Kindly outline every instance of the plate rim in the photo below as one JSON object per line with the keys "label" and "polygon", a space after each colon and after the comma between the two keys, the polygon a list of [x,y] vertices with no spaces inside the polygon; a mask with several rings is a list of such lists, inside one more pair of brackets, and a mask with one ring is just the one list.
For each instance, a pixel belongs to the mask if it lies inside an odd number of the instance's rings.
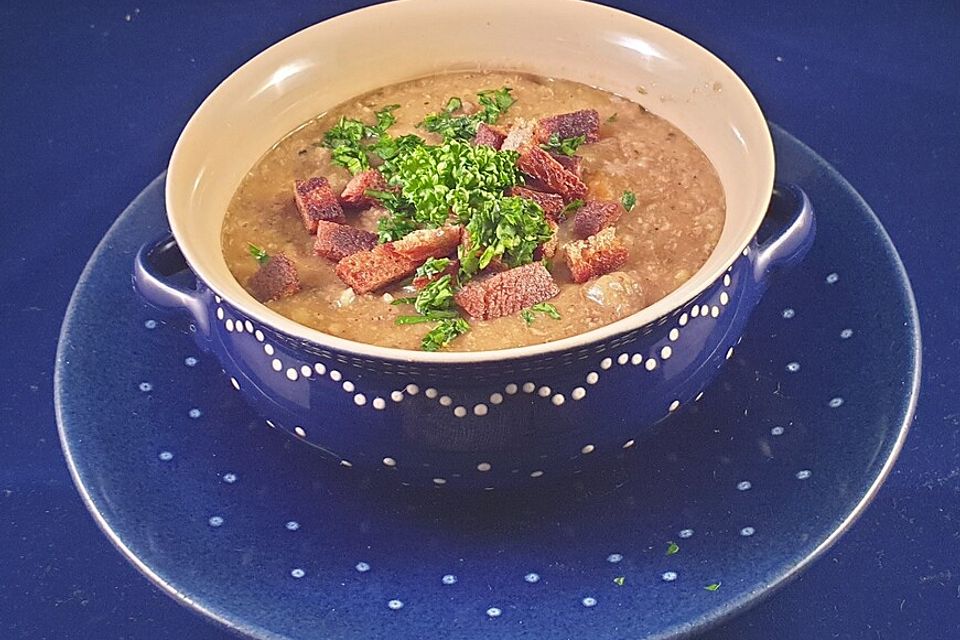
{"label": "plate rim", "polygon": [[[717,626],[774,595],[791,582],[836,543],[859,519],[876,496],[897,461],[915,416],[922,374],[922,339],[916,299],[903,262],[887,231],[872,208],[842,174],[810,147],[773,122],[768,122],[775,139],[781,137],[796,145],[809,157],[837,184],[851,195],[879,232],[878,240],[893,263],[896,279],[905,293],[907,329],[911,339],[912,363],[907,373],[911,378],[905,410],[895,438],[879,471],[856,504],[821,542],[806,555],[761,590],[748,591],[708,613],[649,635],[650,640],[664,640],[689,637]],[[278,634],[258,625],[228,617],[192,597],[163,578],[129,548],[103,515],[83,482],[64,424],[64,365],[66,361],[65,349],[71,333],[71,319],[80,303],[80,293],[91,276],[98,257],[105,248],[109,237],[130,210],[138,207],[153,189],[167,177],[165,170],[147,184],[112,223],[92,252],[73,290],[59,331],[53,379],[55,411],[59,441],[71,478],[84,504],[105,536],[129,562],[155,586],[191,611],[229,631],[259,640],[291,640],[289,636]]]}

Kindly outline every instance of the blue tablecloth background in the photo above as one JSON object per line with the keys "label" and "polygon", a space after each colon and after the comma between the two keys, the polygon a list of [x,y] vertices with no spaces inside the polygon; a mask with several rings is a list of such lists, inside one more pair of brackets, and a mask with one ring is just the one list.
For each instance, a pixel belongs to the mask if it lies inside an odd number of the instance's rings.
{"label": "blue tablecloth background", "polygon": [[[80,638],[211,639],[231,637],[159,593],[112,548],[86,512],[70,480],[58,444],[52,398],[53,364],[59,326],[72,288],[93,248],[125,205],[163,169],[180,129],[206,94],[233,69],[270,44],[314,22],[365,4],[357,1],[159,0],[47,2],[20,0],[0,5],[0,335],[0,639]],[[724,3],[689,0],[649,0],[614,3],[680,31],[707,46],[730,64],[753,89],[768,117],[810,145],[843,173],[874,208],[902,254],[919,302],[924,344],[923,386],[916,421],[900,460],[872,507],[845,537],[798,580],[751,611],[706,634],[708,640],[785,638],[960,639],[960,260],[957,188],[960,172],[960,3],[947,0],[910,3],[817,2],[771,3],[758,0]]]}

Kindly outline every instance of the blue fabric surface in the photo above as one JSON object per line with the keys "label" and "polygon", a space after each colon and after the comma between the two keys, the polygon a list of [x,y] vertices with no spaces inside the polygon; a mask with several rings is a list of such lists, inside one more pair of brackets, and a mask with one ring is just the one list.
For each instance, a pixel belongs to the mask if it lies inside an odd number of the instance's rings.
{"label": "blue fabric surface", "polygon": [[[137,2],[6,3],[0,10],[0,120],[3,124],[0,209],[6,228],[0,239],[1,322],[4,364],[0,379],[0,638],[213,638],[230,637],[159,593],[109,545],[81,504],[60,455],[52,402],[52,375],[57,333],[69,295],[88,256],[118,213],[163,168],[181,127],[205,95],[237,66],[268,45],[305,26],[364,2]],[[800,579],[763,604],[708,634],[706,638],[956,638],[960,627],[960,571],[957,566],[960,507],[960,406],[958,402],[958,223],[953,188],[960,165],[960,94],[955,60],[960,59],[960,6],[950,2],[868,8],[860,3],[797,3],[789,7],[761,3],[651,2],[617,3],[696,39],[728,62],[754,90],[768,117],[814,148],[845,175],[877,212],[901,253],[917,294],[924,340],[924,380],[915,424],[896,469],[860,522]]]}

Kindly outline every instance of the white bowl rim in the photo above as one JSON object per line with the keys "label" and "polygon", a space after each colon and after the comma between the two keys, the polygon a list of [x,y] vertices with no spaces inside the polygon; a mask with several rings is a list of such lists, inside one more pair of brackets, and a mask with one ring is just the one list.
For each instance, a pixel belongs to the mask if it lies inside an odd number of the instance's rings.
{"label": "white bowl rim", "polygon": [[[568,351],[583,349],[649,325],[683,307],[720,279],[732,264],[743,254],[755,235],[764,217],[764,211],[753,215],[749,233],[743,233],[735,251],[708,272],[699,272],[661,299],[630,315],[603,326],[565,338],[533,345],[492,350],[445,352],[431,352],[373,345],[332,335],[296,322],[258,302],[247,305],[223,296],[225,301],[248,317],[288,336],[360,358],[422,364],[471,364],[545,357]],[[643,23],[644,28],[681,41],[729,72],[730,78],[749,100],[749,106],[763,126],[764,135],[757,151],[769,159],[766,173],[760,179],[772,196],[774,181],[774,154],[772,137],[759,104],[743,80],[722,60],[708,49],[684,35],[646,18],[618,9],[582,0],[551,0],[596,11],[613,13],[622,19]],[[265,49],[236,69],[207,96],[188,121],[176,143],[168,165],[167,176],[176,175],[174,169],[184,144],[201,113],[213,98],[257,60],[290,40],[363,12],[374,12],[387,5],[415,5],[419,0],[395,0],[386,4],[377,4],[360,8],[326,19],[287,36]],[[181,242],[185,232],[173,214],[172,195],[175,184],[168,179],[165,186],[166,207],[173,236],[194,274],[218,295],[222,295],[211,282],[211,278],[194,267],[198,262],[189,243]],[[695,279],[700,281],[699,287],[688,286]],[[514,0],[515,5],[525,0]]]}

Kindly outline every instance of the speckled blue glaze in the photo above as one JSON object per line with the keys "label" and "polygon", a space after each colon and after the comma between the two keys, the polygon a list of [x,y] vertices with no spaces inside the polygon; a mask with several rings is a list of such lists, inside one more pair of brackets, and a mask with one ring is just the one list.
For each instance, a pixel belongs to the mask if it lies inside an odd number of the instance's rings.
{"label": "speckled blue glaze", "polygon": [[219,359],[231,383],[269,424],[307,442],[341,466],[380,470],[406,484],[483,488],[512,485],[582,470],[584,457],[608,458],[611,453],[635,446],[649,428],[698,398],[733,352],[749,316],[776,268],[799,261],[813,243],[815,224],[809,200],[799,187],[779,186],[771,204],[772,237],[753,242],[722,276],[686,305],[648,325],[578,348],[523,359],[463,364],[406,362],[357,356],[295,338],[245,316],[200,281],[193,290],[168,282],[163,275],[183,262],[170,236],[143,245],[135,264],[136,287],[147,300],[160,307],[188,310],[199,346]]}
{"label": "speckled blue glaze", "polygon": [[245,636],[264,639],[403,638],[455,637],[463,639],[672,638],[689,635],[734,614],[794,576],[829,547],[869,503],[900,450],[915,407],[919,375],[919,338],[912,295],[895,252],[867,206],[838,175],[798,142],[774,129],[782,178],[799,182],[830,216],[821,216],[817,240],[805,262],[772,287],[753,315],[743,341],[702,399],[679,411],[640,446],[620,450],[612,462],[585,455],[582,473],[548,487],[542,483],[519,491],[461,492],[410,489],[377,480],[385,474],[324,464],[314,452],[264,424],[220,373],[220,361],[192,341],[188,321],[147,308],[127,284],[136,249],[164,228],[161,179],[149,187],[114,226],[89,264],[67,314],[57,360],[57,409],[64,451],[82,497],[105,533],[138,568],[179,601]]}

